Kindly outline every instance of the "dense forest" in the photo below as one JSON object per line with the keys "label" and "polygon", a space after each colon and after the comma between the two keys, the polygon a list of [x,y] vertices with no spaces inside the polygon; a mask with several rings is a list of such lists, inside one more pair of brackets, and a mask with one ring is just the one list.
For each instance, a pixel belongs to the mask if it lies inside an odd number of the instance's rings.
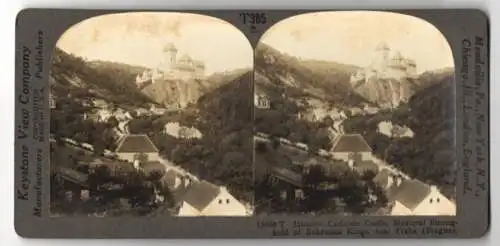
{"label": "dense forest", "polygon": [[[255,54],[255,71],[268,78],[274,85],[283,84],[287,84],[287,91],[293,92],[298,90],[310,97],[316,97],[335,105],[338,107],[351,106],[360,106],[360,104],[367,101],[354,92],[350,84],[350,76],[358,67],[329,61],[303,60],[280,52],[266,44],[260,43],[257,47]],[[283,78],[292,77],[294,86],[284,83]]]}
{"label": "dense forest", "polygon": [[[426,77],[430,86],[420,91],[411,97],[408,103],[402,105],[393,111],[385,111],[372,116],[361,116],[352,118],[346,121],[344,129],[348,132],[357,132],[362,134],[372,147],[376,155],[390,163],[396,165],[409,175],[425,182],[438,185],[448,197],[454,198],[454,191],[456,175],[455,149],[454,142],[454,119],[455,115],[454,104],[453,76],[449,74],[444,76],[437,76],[432,79]],[[377,132],[378,122],[388,120],[395,124],[408,126],[414,131],[414,138],[392,139]]]}
{"label": "dense forest", "polygon": [[127,65],[118,63],[101,61],[86,61],[82,58],[69,54],[58,48],[56,48],[53,53],[50,74],[52,78],[51,84],[51,88],[54,94],[59,97],[66,97],[72,95],[79,97],[103,98],[110,102],[121,105],[142,106],[153,101],[136,89],[135,78],[138,73],[142,72],[144,68]]}

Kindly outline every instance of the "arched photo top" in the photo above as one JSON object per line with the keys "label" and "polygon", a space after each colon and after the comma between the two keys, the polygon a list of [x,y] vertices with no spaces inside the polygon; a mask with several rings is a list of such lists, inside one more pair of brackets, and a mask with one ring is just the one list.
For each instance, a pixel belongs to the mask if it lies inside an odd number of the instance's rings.
{"label": "arched photo top", "polygon": [[[456,216],[456,182],[457,172],[455,135],[454,64],[451,48],[443,34],[427,21],[407,15],[389,12],[361,11],[340,11],[303,14],[280,21],[265,32],[257,46],[255,54],[254,83],[255,126],[260,142],[273,142],[272,136],[278,137],[280,148],[264,153],[260,147],[255,153],[256,187],[265,187],[269,191],[256,193],[256,214],[289,213],[317,215],[324,214],[403,216]],[[313,189],[304,190],[304,195],[283,193],[283,197],[266,194],[280,194],[283,186],[271,184],[265,173],[275,164],[276,160],[289,160],[290,166],[282,165],[273,170],[272,175],[288,186],[300,187],[300,182],[324,182],[325,187],[335,187],[340,183],[360,184],[359,180],[373,181],[373,187],[381,191],[375,198],[368,189],[352,189],[347,196],[333,193],[325,196],[325,203],[305,206],[295,204],[309,204],[307,192],[317,192]],[[268,203],[269,200],[292,199],[306,199],[306,203],[295,203],[291,206]],[[304,167],[305,177],[296,172],[295,165]],[[440,203],[428,203],[430,198],[440,197]],[[313,172],[313,167],[321,167]],[[360,199],[348,199],[354,196]]]}
{"label": "arched photo top", "polygon": [[228,71],[243,68],[251,68],[253,64],[253,51],[250,43],[244,34],[230,23],[214,17],[198,14],[171,12],[131,12],[127,13],[108,14],[94,17],[82,21],[72,26],[62,34],[55,46],[65,52],[82,58],[86,60],[103,60],[124,63],[149,68],[153,68],[162,62],[164,50],[166,46],[176,47],[179,59],[185,59],[189,58],[195,61],[203,61],[207,74]]}
{"label": "arched photo top", "polygon": [[[94,217],[167,215],[184,217],[203,216],[250,216],[252,211],[246,205],[251,202],[251,185],[241,186],[243,179],[249,184],[252,180],[251,163],[252,150],[243,145],[234,145],[234,141],[244,143],[251,140],[252,124],[251,90],[253,61],[253,48],[243,33],[227,22],[211,17],[195,14],[160,12],[140,12],[103,15],[85,20],[71,27],[62,35],[53,52],[50,70],[50,89],[49,93],[52,172],[63,178],[52,182],[51,213],[60,216],[90,216]],[[76,205],[74,195],[60,181],[90,190],[108,181],[100,177],[101,172],[113,176],[119,195],[102,194],[101,198],[110,202],[101,207],[88,206],[87,200],[92,202],[94,193],[83,194]],[[121,185],[129,179],[133,175],[138,188],[136,192],[123,192],[128,188]],[[107,204],[121,203],[109,214]],[[232,201],[221,205],[216,202],[221,197]],[[202,202],[195,200],[204,193],[208,194]],[[162,186],[153,192],[151,182]],[[182,190],[187,196],[170,196]],[[134,198],[139,194],[145,194],[138,200]],[[227,163],[218,165],[223,158]],[[61,205],[71,202],[71,206]]]}
{"label": "arched photo top", "polygon": [[423,19],[409,15],[391,12],[373,11],[329,11],[303,14],[287,18],[276,23],[262,35],[259,44],[266,44],[284,53],[305,59],[334,60],[341,63],[359,66],[367,66],[371,61],[374,52],[378,46],[385,46],[401,55],[414,61],[417,65],[416,72],[421,73],[434,70],[454,67],[452,50],[446,38],[434,25]]}

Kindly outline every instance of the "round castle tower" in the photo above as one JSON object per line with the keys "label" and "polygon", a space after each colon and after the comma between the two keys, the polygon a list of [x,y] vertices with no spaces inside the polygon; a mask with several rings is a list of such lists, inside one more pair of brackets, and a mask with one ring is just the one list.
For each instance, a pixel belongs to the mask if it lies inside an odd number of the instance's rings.
{"label": "round castle tower", "polygon": [[165,73],[168,73],[176,63],[178,50],[172,43],[168,43],[163,49],[164,56],[162,64],[163,64],[162,69]]}
{"label": "round castle tower", "polygon": [[381,42],[376,48],[376,57],[374,60],[375,64],[374,64],[378,71],[383,71],[387,69],[389,61],[389,57],[390,49],[386,42]]}

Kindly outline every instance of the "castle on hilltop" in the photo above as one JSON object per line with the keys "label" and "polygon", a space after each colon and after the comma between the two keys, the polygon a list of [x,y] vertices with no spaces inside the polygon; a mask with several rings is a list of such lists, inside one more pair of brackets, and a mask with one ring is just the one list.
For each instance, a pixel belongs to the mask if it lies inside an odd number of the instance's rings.
{"label": "castle on hilltop", "polygon": [[416,65],[415,61],[408,58],[402,56],[400,52],[396,51],[392,52],[388,45],[382,41],[376,48],[375,53],[375,57],[370,65],[364,68],[360,69],[351,75],[351,83],[366,82],[371,79],[393,79],[412,78],[417,75],[416,69]]}
{"label": "castle on hilltop", "polygon": [[163,48],[163,61],[155,68],[146,70],[136,77],[136,84],[140,86],[147,83],[153,83],[164,80],[179,80],[183,81],[191,79],[198,79],[205,76],[205,63],[194,59],[187,54],[185,54],[178,58],[178,50],[173,44],[169,43]]}

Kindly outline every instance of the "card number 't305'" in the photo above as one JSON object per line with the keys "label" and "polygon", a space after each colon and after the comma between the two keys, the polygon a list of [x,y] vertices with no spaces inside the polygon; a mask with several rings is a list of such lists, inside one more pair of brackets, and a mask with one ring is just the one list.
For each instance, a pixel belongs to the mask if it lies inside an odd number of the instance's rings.
{"label": "card number 't305'", "polygon": [[267,22],[267,18],[265,13],[254,13],[247,12],[243,13],[240,13],[240,17],[242,20],[244,24],[249,24],[253,25],[264,24]]}

